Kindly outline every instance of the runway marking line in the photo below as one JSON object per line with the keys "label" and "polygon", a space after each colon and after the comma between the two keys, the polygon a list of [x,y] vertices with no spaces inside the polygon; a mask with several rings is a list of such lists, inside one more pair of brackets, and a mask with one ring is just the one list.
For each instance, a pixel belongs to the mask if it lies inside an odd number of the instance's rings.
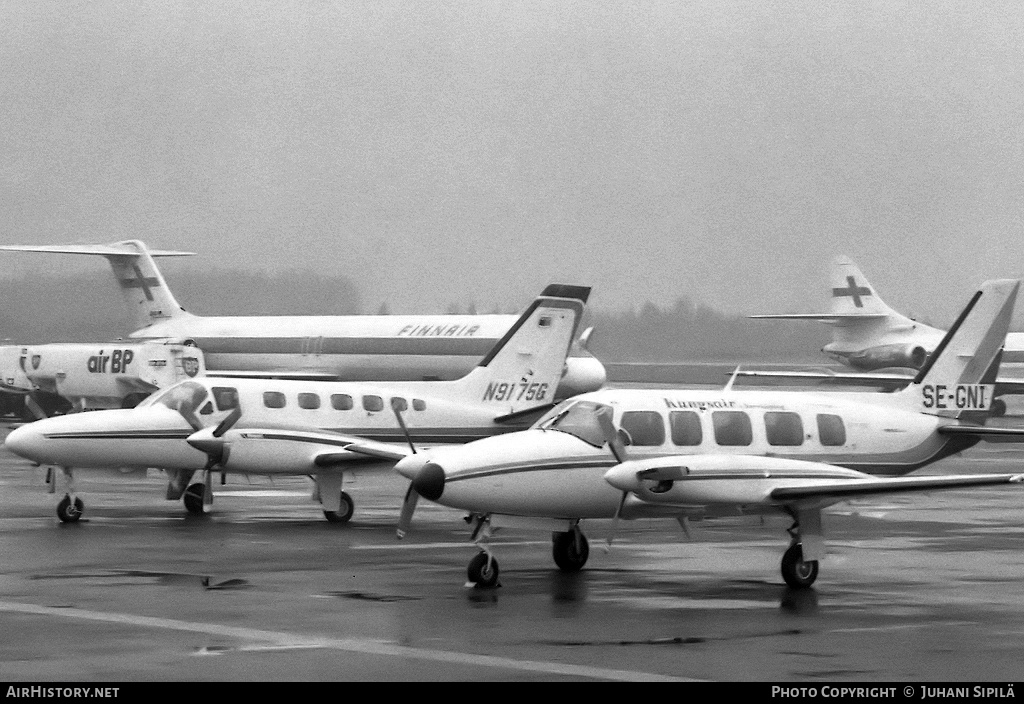
{"label": "runway marking line", "polygon": [[131,626],[191,632],[250,641],[243,648],[262,645],[278,649],[317,648],[338,650],[362,654],[387,656],[484,667],[605,680],[640,682],[660,681],[693,682],[704,680],[627,670],[616,670],[588,666],[514,659],[510,658],[397,645],[378,640],[351,638],[312,637],[284,632],[185,621],[174,619],[88,610],[71,607],[55,607],[15,602],[0,601],[0,612],[17,613],[115,623]]}

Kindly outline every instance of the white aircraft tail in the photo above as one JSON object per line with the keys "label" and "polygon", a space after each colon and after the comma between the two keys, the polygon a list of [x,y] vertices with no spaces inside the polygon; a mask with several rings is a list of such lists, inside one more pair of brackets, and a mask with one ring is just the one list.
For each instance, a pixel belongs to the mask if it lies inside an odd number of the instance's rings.
{"label": "white aircraft tail", "polygon": [[909,386],[900,395],[919,404],[922,411],[938,415],[959,418],[987,417],[994,395],[994,386],[1019,287],[1021,281],[1004,279],[985,282],[975,294]]}
{"label": "white aircraft tail", "polygon": [[590,292],[588,287],[552,283],[542,292],[472,371],[453,385],[472,400],[492,405],[499,414],[512,414],[552,404]]}
{"label": "white aircraft tail", "polygon": [[153,258],[157,256],[189,256],[191,252],[159,250],[149,251],[140,240],[128,240],[109,244],[93,245],[11,246],[0,246],[0,250],[71,254],[96,255],[107,257],[123,295],[131,317],[132,331],[138,330],[154,323],[172,318],[185,313],[169,289]]}

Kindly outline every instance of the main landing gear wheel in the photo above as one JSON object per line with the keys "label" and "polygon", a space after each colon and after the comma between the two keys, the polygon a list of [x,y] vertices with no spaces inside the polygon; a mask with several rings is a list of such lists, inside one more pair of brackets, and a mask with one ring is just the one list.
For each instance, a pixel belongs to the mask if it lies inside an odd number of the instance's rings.
{"label": "main landing gear wheel", "polygon": [[782,575],[785,581],[791,588],[798,589],[810,587],[817,578],[819,565],[817,561],[803,561],[802,544],[794,543],[787,550],[782,558],[781,567]]}
{"label": "main landing gear wheel", "polygon": [[471,561],[468,566],[467,572],[468,580],[479,587],[492,587],[496,585],[498,580],[499,570],[497,561],[484,552],[479,552]]}
{"label": "main landing gear wheel", "polygon": [[61,522],[66,523],[71,523],[76,522],[80,519],[84,509],[84,502],[79,498],[75,498],[73,502],[68,494],[59,503],[57,507],[57,515]]}
{"label": "main landing gear wheel", "polygon": [[189,514],[196,515],[203,515],[205,512],[204,500],[205,486],[200,483],[195,483],[188,486],[185,491],[182,498],[185,507]]}
{"label": "main landing gear wheel", "polygon": [[323,513],[328,521],[334,523],[347,523],[352,517],[354,510],[354,502],[346,492],[341,491],[341,501],[338,512],[325,510]]}
{"label": "main landing gear wheel", "polygon": [[586,563],[589,555],[589,545],[585,536],[579,532],[579,544],[577,548],[576,540],[573,531],[553,533],[552,542],[553,540],[552,552],[555,563],[564,572],[575,572],[581,570]]}

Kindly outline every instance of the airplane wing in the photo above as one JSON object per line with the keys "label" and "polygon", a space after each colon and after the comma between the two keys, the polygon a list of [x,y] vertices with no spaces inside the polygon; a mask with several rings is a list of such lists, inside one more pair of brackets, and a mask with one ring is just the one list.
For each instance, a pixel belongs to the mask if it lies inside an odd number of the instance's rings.
{"label": "airplane wing", "polygon": [[247,440],[264,440],[314,444],[338,449],[324,451],[314,456],[313,461],[314,466],[329,466],[352,460],[351,455],[342,453],[354,453],[370,459],[397,461],[411,454],[411,450],[399,446],[372,440],[358,436],[345,435],[328,431],[309,429],[271,428],[254,428],[249,427],[236,429],[237,436],[243,442]]}
{"label": "airplane wing", "polygon": [[961,475],[918,477],[905,477],[871,480],[847,481],[800,486],[775,488],[770,493],[770,498],[779,501],[795,501],[811,499],[821,499],[839,501],[854,497],[890,493],[899,493],[953,489],[968,487],[1020,483],[1024,482],[1024,474],[999,475]]}
{"label": "airplane wing", "polygon": [[876,385],[891,388],[902,388],[913,380],[914,376],[896,373],[869,373],[766,370],[762,371],[754,370],[737,370],[734,375],[738,377],[770,379],[814,380],[834,383],[838,385]]}
{"label": "airplane wing", "polygon": [[[734,373],[736,377],[770,379],[819,381],[843,385],[874,385],[889,389],[899,389],[910,383],[915,376],[892,372],[884,373],[816,371],[759,370],[738,370]],[[995,395],[1012,394],[1024,394],[1024,379],[1006,378],[997,378],[995,384]]]}

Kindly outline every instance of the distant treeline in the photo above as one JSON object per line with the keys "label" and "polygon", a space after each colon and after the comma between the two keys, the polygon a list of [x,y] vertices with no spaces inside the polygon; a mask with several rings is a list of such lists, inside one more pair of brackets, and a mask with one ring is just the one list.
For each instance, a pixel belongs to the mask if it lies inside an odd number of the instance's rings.
{"label": "distant treeline", "polygon": [[750,361],[767,361],[820,362],[825,361],[819,350],[829,339],[828,326],[812,323],[752,320],[742,316],[727,315],[709,307],[695,304],[687,297],[680,297],[671,307],[664,309],[649,303],[639,310],[616,314],[606,314],[596,310],[588,324],[595,326],[589,350],[605,362]]}
{"label": "distant treeline", "polygon": [[[819,324],[760,321],[729,315],[683,297],[665,309],[649,303],[637,311],[614,313],[591,311],[587,324],[595,327],[589,349],[606,362],[734,361],[821,361],[819,349],[828,339],[828,327]],[[57,275],[32,273],[13,279],[0,279],[0,337],[16,344],[68,341],[108,341],[130,333],[120,294],[108,269],[94,274]],[[186,310],[201,315],[333,315],[387,312],[386,304],[370,312],[362,309],[360,292],[346,279],[293,270],[273,275],[232,270],[208,270],[165,275],[176,297]],[[451,313],[476,311],[475,306],[454,303],[447,308]]]}

